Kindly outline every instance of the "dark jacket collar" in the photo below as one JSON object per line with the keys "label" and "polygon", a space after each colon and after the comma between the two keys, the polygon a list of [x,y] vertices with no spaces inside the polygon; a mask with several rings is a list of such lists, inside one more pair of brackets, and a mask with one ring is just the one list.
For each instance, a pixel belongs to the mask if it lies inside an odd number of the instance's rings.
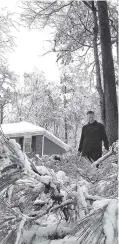
{"label": "dark jacket collar", "polygon": [[88,124],[93,125],[95,125],[97,122],[95,119],[93,123],[88,122]]}

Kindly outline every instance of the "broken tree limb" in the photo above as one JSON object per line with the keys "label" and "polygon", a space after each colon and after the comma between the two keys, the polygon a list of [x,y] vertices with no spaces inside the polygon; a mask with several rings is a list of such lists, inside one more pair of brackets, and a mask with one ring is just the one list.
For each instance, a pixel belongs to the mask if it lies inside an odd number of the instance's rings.
{"label": "broken tree limb", "polygon": [[71,200],[66,200],[66,201],[57,206],[53,207],[54,204],[51,204],[46,210],[41,213],[41,211],[35,212],[34,212],[30,215],[34,215],[34,218],[33,216],[29,218],[31,218],[32,219],[33,217],[33,221],[34,220],[39,218],[42,217],[50,212],[56,211],[57,209],[62,208],[66,206],[74,203],[74,200],[73,200],[69,199]]}
{"label": "broken tree limb", "polygon": [[67,200],[59,205],[54,207],[49,211],[52,212],[58,209],[68,205],[71,204],[75,203],[74,202],[74,200],[70,200],[72,199],[68,200]]}
{"label": "broken tree limb", "polygon": [[98,165],[106,159],[111,155],[112,155],[113,151],[112,150],[110,151],[103,156],[93,163],[94,166],[97,166]]}
{"label": "broken tree limb", "polygon": [[85,176],[83,170],[78,168],[77,166],[72,163],[73,167],[75,167],[75,168],[79,173],[82,178],[84,178],[89,182],[94,183],[86,174]]}
{"label": "broken tree limb", "polygon": [[95,201],[104,199],[101,197],[96,195],[94,196],[87,194],[86,194],[85,198],[86,200],[90,200]]}
{"label": "broken tree limb", "polygon": [[19,244],[20,243],[20,239],[22,235],[23,228],[27,219],[26,215],[25,217],[24,215],[19,225],[19,227],[17,233],[17,237],[15,243],[15,244]]}

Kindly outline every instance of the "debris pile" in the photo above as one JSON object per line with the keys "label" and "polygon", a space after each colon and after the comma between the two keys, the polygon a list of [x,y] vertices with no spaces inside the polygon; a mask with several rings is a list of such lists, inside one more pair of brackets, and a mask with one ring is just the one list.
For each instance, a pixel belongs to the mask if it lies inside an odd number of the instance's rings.
{"label": "debris pile", "polygon": [[48,156],[38,160],[30,159],[22,152],[19,145],[13,140],[9,140],[2,135],[1,134],[0,141],[0,224],[0,244],[48,244],[50,240],[50,244],[67,243],[72,244],[76,243],[81,244],[86,244],[90,243],[97,244],[108,244],[117,243],[117,184],[117,142],[109,149],[113,151],[110,156],[101,162],[98,169],[86,159],[82,158],[81,160],[75,155],[67,154],[61,157],[60,161]]}

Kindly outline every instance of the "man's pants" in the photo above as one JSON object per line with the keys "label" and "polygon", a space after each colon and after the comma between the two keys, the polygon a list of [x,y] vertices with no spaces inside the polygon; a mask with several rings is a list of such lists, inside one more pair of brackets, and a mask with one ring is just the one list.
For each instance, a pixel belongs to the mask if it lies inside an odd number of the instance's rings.
{"label": "man's pants", "polygon": [[102,153],[100,152],[90,152],[88,153],[82,153],[82,156],[86,157],[92,162],[98,160],[102,155]]}

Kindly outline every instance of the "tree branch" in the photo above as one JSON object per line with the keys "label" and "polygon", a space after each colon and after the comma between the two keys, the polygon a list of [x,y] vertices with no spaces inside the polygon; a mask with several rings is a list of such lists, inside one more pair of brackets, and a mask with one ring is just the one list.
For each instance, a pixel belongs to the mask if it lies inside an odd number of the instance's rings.
{"label": "tree branch", "polygon": [[113,151],[109,151],[108,153],[103,156],[93,163],[94,166],[96,166],[100,164],[101,163],[111,155],[112,155]]}
{"label": "tree branch", "polygon": [[52,208],[51,208],[50,212],[52,212],[60,208],[62,208],[67,205],[75,203],[74,202],[74,200],[70,200],[72,199],[68,200],[67,200],[59,205]]}
{"label": "tree branch", "polygon": [[[86,1],[82,1],[87,7],[93,11],[93,9],[91,5],[87,2]],[[97,11],[96,7],[94,7],[96,12],[97,12]],[[90,1],[89,0],[89,2],[90,2]]]}

